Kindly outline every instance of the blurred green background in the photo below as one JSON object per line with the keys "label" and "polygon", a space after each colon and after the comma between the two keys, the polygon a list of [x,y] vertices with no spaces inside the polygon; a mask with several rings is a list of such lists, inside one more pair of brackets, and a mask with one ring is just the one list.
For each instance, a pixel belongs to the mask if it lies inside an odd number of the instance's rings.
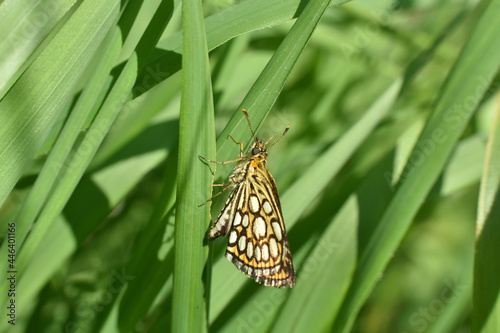
{"label": "blurred green background", "polygon": [[[45,0],[40,2],[0,0],[0,180],[1,262],[8,263],[7,223],[16,222],[16,326],[3,314],[0,332],[159,332],[184,331],[177,323],[194,320],[189,330],[219,332],[500,332],[498,241],[500,149],[498,114],[500,47],[500,1],[423,1],[215,0],[202,2],[209,58],[203,51],[205,35],[182,34],[183,27],[199,23],[189,14],[198,1]],[[296,286],[289,290],[261,286],[237,270],[224,256],[226,237],[212,242],[191,240],[189,230],[200,237],[209,227],[208,209],[176,202],[176,198],[190,198],[198,204],[209,198],[210,182],[184,188],[180,176],[211,178],[211,169],[196,157],[199,153],[221,161],[237,158],[239,147],[228,138],[228,134],[248,145],[252,137],[239,109],[247,108],[258,137],[265,140],[290,125],[290,131],[269,153],[268,167],[277,182],[297,276]],[[181,70],[182,55],[188,52],[184,62],[207,95],[199,96],[202,113],[189,115],[186,91],[196,89]],[[214,183],[222,183],[232,171],[233,164],[217,168]],[[3,313],[9,301],[7,279],[2,279],[0,294]],[[178,146],[208,147],[184,158]],[[214,199],[211,216],[215,218],[228,195]],[[201,255],[192,259],[174,253],[183,247]],[[215,140],[209,119],[215,119],[217,156],[210,150]],[[204,128],[198,132],[183,126],[191,119]],[[180,268],[195,266],[201,274],[193,276]],[[188,234],[174,233],[176,223],[182,223]],[[211,70],[208,79],[200,66],[204,60]],[[187,281],[193,289],[177,288],[177,281]],[[188,163],[194,169],[177,170]]]}

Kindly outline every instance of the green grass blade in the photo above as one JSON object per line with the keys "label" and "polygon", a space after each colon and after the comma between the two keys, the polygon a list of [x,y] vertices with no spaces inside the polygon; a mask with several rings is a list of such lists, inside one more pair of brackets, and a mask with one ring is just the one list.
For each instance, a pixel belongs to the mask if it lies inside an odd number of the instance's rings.
{"label": "green grass blade", "polygon": [[498,332],[500,328],[500,285],[497,278],[500,274],[500,265],[496,259],[500,253],[500,248],[498,244],[498,236],[500,232],[500,119],[500,108],[497,104],[494,116],[485,159],[483,178],[481,182],[480,194],[478,206],[476,253],[474,267],[473,306],[472,321],[472,332],[477,333],[481,332],[488,333]]}
{"label": "green grass blade", "polygon": [[500,109],[497,105],[493,119],[492,128],[489,139],[485,158],[483,178],[481,182],[480,195],[478,205],[477,230],[476,233],[478,236],[482,233],[482,229],[491,209],[493,203],[498,192],[498,188],[500,185],[500,116],[499,118]]}
{"label": "green grass blade", "polygon": [[209,167],[199,159],[198,154],[212,160],[215,154],[215,138],[212,93],[203,12],[200,0],[187,0],[182,2],[183,30],[183,58],[181,111],[179,129],[179,154],[177,176],[177,204],[175,226],[175,252],[172,309],[172,332],[202,332],[207,330],[207,319],[210,273],[207,265],[208,249],[205,236],[209,222],[209,205],[197,206],[211,196],[211,186],[212,178]]}
{"label": "green grass blade", "polygon": [[332,330],[340,332],[349,332],[354,322],[355,317],[393,253],[409,226],[418,209],[436,181],[465,126],[481,99],[500,64],[500,59],[496,56],[500,51],[500,23],[495,17],[500,5],[500,1],[492,1],[479,21],[448,78],[438,101],[405,167],[396,193],[361,258],[348,294]]}
{"label": "green grass blade", "polygon": [[59,33],[26,71],[0,102],[0,122],[2,126],[0,130],[0,177],[0,205],[1,205],[48,134],[53,123],[62,107],[67,103],[75,85],[117,16],[119,8],[116,1],[86,1],[78,9]]}
{"label": "green grass blade", "polygon": [[74,0],[49,1],[11,0],[5,0],[0,5],[0,97],[1,99],[22,72],[22,67],[26,67],[30,63],[28,59],[33,58],[36,48],[41,45],[45,37],[49,34],[56,24],[61,24],[60,20],[75,4]]}

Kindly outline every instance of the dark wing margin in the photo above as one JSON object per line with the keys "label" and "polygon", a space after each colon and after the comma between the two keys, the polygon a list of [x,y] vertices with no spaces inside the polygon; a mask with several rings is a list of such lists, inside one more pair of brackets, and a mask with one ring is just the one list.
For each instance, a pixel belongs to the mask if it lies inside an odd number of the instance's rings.
{"label": "dark wing margin", "polygon": [[241,184],[239,184],[237,188],[233,191],[227,200],[223,208],[218,216],[216,221],[210,229],[209,233],[209,237],[212,241],[220,236],[225,236],[228,232],[231,226],[233,217],[234,217],[234,213],[236,208],[236,200],[233,199],[238,196],[238,194],[241,190]]}

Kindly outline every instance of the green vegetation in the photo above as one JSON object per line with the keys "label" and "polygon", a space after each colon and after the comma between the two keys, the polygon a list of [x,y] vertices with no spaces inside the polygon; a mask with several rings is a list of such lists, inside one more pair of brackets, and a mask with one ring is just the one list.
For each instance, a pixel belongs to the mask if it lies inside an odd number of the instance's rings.
{"label": "green vegetation", "polygon": [[[359,1],[329,0],[163,1],[71,0],[48,1],[0,0],[0,216],[2,223],[0,303],[4,309],[0,332],[364,332],[500,332],[500,111],[498,95],[500,84],[500,0],[464,1]],[[248,146],[253,138],[240,109],[246,108],[258,137],[265,140],[290,125],[290,131],[269,153],[269,168],[277,183],[298,281],[292,289],[263,287],[245,276],[223,257],[228,238],[207,241],[206,236],[210,221],[210,206],[197,207],[212,195],[211,183],[226,183],[234,164],[216,167],[199,160],[198,155],[221,162],[236,158],[239,150],[229,135]],[[215,219],[230,191],[213,200],[211,214]],[[15,327],[9,323],[9,305],[15,300]],[[8,251],[13,249],[14,233],[16,257],[9,262]],[[15,283],[6,279],[15,274]]]}

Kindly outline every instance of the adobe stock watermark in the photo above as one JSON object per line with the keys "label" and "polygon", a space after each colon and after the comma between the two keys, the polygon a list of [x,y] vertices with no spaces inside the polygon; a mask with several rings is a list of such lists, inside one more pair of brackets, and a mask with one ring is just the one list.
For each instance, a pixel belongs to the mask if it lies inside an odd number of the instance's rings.
{"label": "adobe stock watermark", "polygon": [[[477,85],[473,93],[465,98],[463,103],[456,103],[442,115],[442,119],[445,123],[450,124],[450,128],[455,128],[463,124],[464,119],[470,117],[473,111],[484,96],[489,96],[499,89],[497,84],[488,85],[494,75],[490,75],[488,79],[481,77],[476,77]],[[400,184],[407,180],[413,173],[417,167],[421,166],[427,159],[435,153],[437,146],[443,143],[450,138],[444,128],[436,128],[429,134],[427,139],[421,141],[419,140],[413,150],[404,168],[399,177],[398,182]],[[385,171],[384,177],[391,190],[395,191],[394,181],[398,177],[389,171]]]}
{"label": "adobe stock watermark", "polygon": [[[111,115],[103,116],[97,115],[94,124],[90,127],[80,145],[70,153],[66,159],[61,163],[56,161],[52,162],[49,167],[56,172],[66,169],[70,171],[74,169],[82,163],[89,155],[95,152],[91,152],[99,147],[104,138],[112,131],[112,125],[118,117],[125,118],[129,115],[123,110],[129,110],[135,100],[132,100],[127,103],[129,107],[124,107],[125,98],[123,99],[117,99],[105,102],[104,106],[113,110],[121,110]],[[138,95],[142,94],[158,84],[170,76],[170,72],[162,72],[158,64],[155,69],[148,66],[144,70],[145,74],[142,78],[142,83],[135,85],[132,89],[132,93]]]}
{"label": "adobe stock watermark", "polygon": [[263,139],[265,141],[272,136],[275,135],[275,140],[279,137],[286,126],[291,126],[290,130],[293,130],[293,125],[297,117],[296,115],[286,111],[284,108],[277,108],[272,110],[272,114],[265,119],[269,120],[265,123],[265,127],[262,127],[259,131],[259,139]]}
{"label": "adobe stock watermark", "polygon": [[[30,2],[30,6],[23,6],[29,9],[19,19],[15,21],[9,33],[5,31],[0,31],[1,42],[4,50],[9,50],[9,52],[4,52],[4,56],[3,63],[10,65],[2,67],[2,76],[4,79],[0,84],[0,89],[4,89],[6,86],[5,78],[15,74],[21,66],[20,60],[25,60],[25,52],[34,50],[35,46],[32,42],[37,40],[41,41],[49,32],[53,28],[54,24],[72,5],[60,0],[45,0],[43,1]],[[4,10],[10,5],[6,5]]]}
{"label": "adobe stock watermark", "polygon": [[453,282],[447,279],[444,282],[444,286],[437,297],[429,302],[427,306],[423,306],[409,316],[409,322],[413,329],[410,331],[402,331],[401,333],[421,332],[425,331],[432,322],[434,322],[447,306],[457,301],[457,299],[463,296],[467,287],[465,284],[460,284],[456,278]]}
{"label": "adobe stock watermark", "polygon": [[14,42],[20,39],[32,40],[31,39],[40,33],[40,31],[45,30],[48,22],[56,20],[55,16],[59,14],[59,9],[63,1],[55,0],[48,0],[46,1],[42,1],[37,3],[36,9],[31,11],[26,17],[28,21],[21,25],[22,30],[15,30],[13,35],[8,38]]}
{"label": "adobe stock watermark", "polygon": [[104,289],[99,292],[99,296],[94,297],[91,301],[82,302],[77,305],[76,312],[78,319],[77,321],[68,321],[63,328],[63,333],[78,333],[82,327],[89,325],[99,312],[100,312],[104,309],[106,305],[110,304],[127,284],[128,282],[134,280],[135,276],[126,274],[124,266],[120,272],[114,270],[110,271],[113,276],[112,280],[107,289]]}
{"label": "adobe stock watermark", "polygon": [[136,83],[132,90],[133,96],[139,96],[146,92],[160,83],[171,76],[173,73],[169,72],[165,72],[161,70],[160,64],[156,64],[155,68],[152,68],[152,66],[146,66],[143,70],[143,74],[138,77],[142,81]]}
{"label": "adobe stock watermark", "polygon": [[[272,288],[270,295],[267,299],[261,300],[254,300],[251,302],[253,310],[247,313],[239,315],[237,318],[238,325],[236,331],[238,333],[250,333],[254,331],[256,327],[262,324],[267,317],[273,314],[275,309],[280,305],[288,293],[281,289],[276,288]],[[314,255],[308,258],[306,262],[300,270],[300,273],[297,277],[297,285],[307,280],[312,276],[317,273],[318,269],[327,261],[339,246],[331,239],[328,237],[319,241],[317,247],[318,245],[322,251],[314,251]]]}
{"label": "adobe stock watermark", "polygon": [[362,49],[368,47],[371,43],[375,41],[375,37],[380,33],[381,27],[389,25],[393,18],[394,13],[397,9],[393,8],[398,8],[400,1],[398,0],[393,2],[389,2],[383,9],[377,10],[371,10],[370,13],[372,20],[368,21],[361,27],[355,27],[352,43],[341,42],[340,46],[346,60],[350,61],[353,55],[361,53]]}

